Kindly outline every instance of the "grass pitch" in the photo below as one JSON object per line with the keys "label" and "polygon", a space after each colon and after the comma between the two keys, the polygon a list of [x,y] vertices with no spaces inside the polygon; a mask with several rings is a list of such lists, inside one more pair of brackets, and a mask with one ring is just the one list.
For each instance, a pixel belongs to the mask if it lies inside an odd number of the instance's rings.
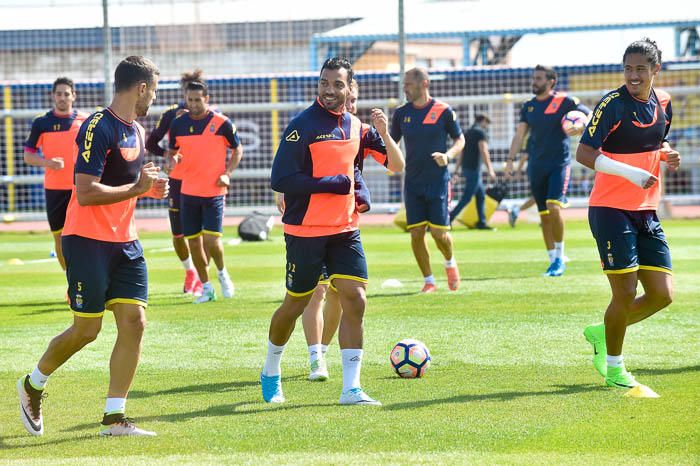
{"label": "grass pitch", "polygon": [[[580,334],[587,324],[600,321],[609,297],[607,281],[600,271],[594,243],[584,222],[568,223],[566,253],[571,259],[565,277],[541,278],[547,264],[538,227],[529,224],[488,233],[458,229],[453,233],[463,281],[459,292],[449,292],[435,246],[430,244],[439,291],[431,295],[417,295],[422,284],[407,235],[390,226],[362,228],[370,272],[362,381],[367,393],[385,403],[381,408],[342,407],[337,404],[342,384],[338,343],[327,353],[331,379],[324,383],[306,382],[308,356],[300,321],[283,358],[283,381],[287,403],[277,407],[263,403],[257,379],[265,356],[269,318],[284,296],[284,244],[278,228],[269,242],[226,246],[227,266],[236,285],[236,298],[196,306],[179,294],[183,273],[166,234],[143,234],[142,241],[148,259],[151,295],[142,361],[126,409],[145,428],[158,431],[158,438],[102,439],[96,436],[106,393],[109,355],[115,338],[115,325],[107,312],[101,336],[50,377],[45,406],[45,435],[37,439],[26,434],[19,419],[15,388],[17,378],[33,368],[51,338],[67,327],[72,319],[63,300],[65,279],[56,263],[47,261],[52,242],[48,234],[0,234],[0,462],[85,464],[356,463],[471,463],[582,464],[643,463],[698,464],[700,447],[700,317],[696,311],[700,296],[700,221],[666,221],[665,226],[674,259],[676,297],[669,309],[629,329],[625,349],[627,367],[644,383],[662,395],[658,400],[623,399],[623,391],[607,388],[590,363],[591,349]],[[434,363],[423,380],[402,380],[391,372],[388,355],[395,342],[407,337],[421,339],[431,350]],[[382,289],[380,284],[390,278],[401,280],[403,287]],[[24,265],[9,265],[18,257]]]}

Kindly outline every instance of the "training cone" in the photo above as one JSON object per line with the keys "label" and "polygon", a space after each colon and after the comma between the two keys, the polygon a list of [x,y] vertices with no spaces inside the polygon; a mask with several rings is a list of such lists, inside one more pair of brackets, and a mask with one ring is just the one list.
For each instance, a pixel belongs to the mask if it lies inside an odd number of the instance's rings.
{"label": "training cone", "polygon": [[660,396],[650,388],[642,384],[636,386],[624,394],[625,397],[638,398],[660,398]]}

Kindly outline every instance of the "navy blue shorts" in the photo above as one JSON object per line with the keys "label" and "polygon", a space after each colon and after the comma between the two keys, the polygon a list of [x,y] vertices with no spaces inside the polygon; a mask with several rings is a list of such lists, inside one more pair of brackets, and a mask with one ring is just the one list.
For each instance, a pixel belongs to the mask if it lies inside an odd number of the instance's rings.
{"label": "navy blue shorts", "polygon": [[419,226],[426,225],[433,228],[450,229],[449,206],[451,195],[450,185],[449,181],[442,181],[431,183],[418,183],[406,181],[404,188],[404,198],[406,210],[407,224],[408,229]]}
{"label": "navy blue shorts", "polygon": [[671,273],[672,269],[671,255],[665,235],[655,211],[629,211],[606,207],[595,207],[591,206],[588,213],[590,229],[596,241],[603,270],[606,274],[618,274],[632,272],[642,269]]}
{"label": "navy blue shorts", "polygon": [[366,260],[361,241],[359,230],[334,235],[317,237],[302,237],[285,234],[286,250],[286,288],[291,296],[304,296],[312,293],[319,282],[319,277],[325,264],[330,282],[337,278],[349,279],[367,283],[368,277]]}
{"label": "navy blue shorts", "polygon": [[67,208],[71,197],[72,190],[63,190],[45,189],[45,194],[47,217],[51,232],[55,234],[60,233],[64,226],[65,222]]}
{"label": "navy blue shorts", "polygon": [[568,203],[566,195],[570,178],[570,165],[551,167],[545,169],[541,169],[529,163],[528,168],[528,175],[532,194],[536,202],[538,210],[540,214],[548,214],[547,202],[558,204],[560,207],[567,207]]}
{"label": "navy blue shorts", "polygon": [[326,265],[324,263],[321,270],[321,273],[318,280],[318,284],[329,284],[330,282],[329,276]]}
{"label": "navy blue shorts", "polygon": [[76,315],[84,317],[101,317],[106,308],[116,303],[138,304],[146,308],[148,295],[148,284],[147,269],[141,245],[138,240],[122,243],[106,242],[74,235],[62,236],[63,255],[66,260],[69,298],[71,308]]}
{"label": "navy blue shorts", "polygon": [[198,236],[203,233],[218,236],[223,236],[224,196],[205,197],[193,196],[181,194],[180,198],[181,202],[180,206],[184,238],[193,238]]}
{"label": "navy blue shorts", "polygon": [[183,237],[183,231],[181,215],[180,211],[181,207],[181,190],[182,180],[170,178],[168,182],[169,186],[168,205],[169,216],[172,236],[177,237]]}

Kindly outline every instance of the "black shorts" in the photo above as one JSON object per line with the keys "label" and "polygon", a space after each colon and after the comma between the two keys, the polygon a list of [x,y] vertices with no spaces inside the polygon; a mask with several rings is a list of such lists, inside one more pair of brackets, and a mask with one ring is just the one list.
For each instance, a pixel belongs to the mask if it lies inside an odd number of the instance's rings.
{"label": "black shorts", "polygon": [[325,263],[327,277],[331,283],[336,278],[349,279],[367,283],[368,277],[366,260],[361,241],[359,229],[355,231],[320,237],[301,237],[285,234],[285,239],[287,248],[286,285],[289,294],[293,296],[302,296],[312,294],[319,281]]}
{"label": "black shorts", "polygon": [[55,234],[60,233],[64,227],[67,209],[71,196],[72,190],[63,190],[45,189],[45,195],[47,216],[51,232]]}
{"label": "black shorts", "polygon": [[122,243],[106,242],[74,235],[62,236],[63,255],[66,261],[69,299],[71,308],[76,315],[83,317],[101,317],[105,309],[112,304],[119,303],[136,304],[147,307],[148,285],[147,270],[142,247],[138,240]]}
{"label": "black shorts", "polygon": [[181,192],[182,180],[170,178],[168,182],[169,186],[168,205],[169,216],[172,236],[177,237],[182,237],[183,233],[182,220],[180,211],[181,205]]}

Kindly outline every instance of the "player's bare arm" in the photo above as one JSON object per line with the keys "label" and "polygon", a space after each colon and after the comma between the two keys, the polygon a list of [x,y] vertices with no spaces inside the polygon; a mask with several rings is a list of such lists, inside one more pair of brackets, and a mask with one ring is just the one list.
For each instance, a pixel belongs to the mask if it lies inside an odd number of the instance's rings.
{"label": "player's bare arm", "polygon": [[77,199],[80,205],[84,206],[93,205],[103,205],[117,203],[135,197],[142,195],[149,191],[157,179],[160,168],[149,162],[142,167],[139,179],[136,183],[119,186],[110,186],[100,183],[100,177],[81,173],[77,173],[75,178]]}
{"label": "player's bare arm", "polygon": [[389,133],[388,118],[384,112],[379,108],[372,109],[371,117],[372,123],[383,140],[385,144],[387,153],[387,168],[391,171],[397,173],[402,171],[405,167],[405,160],[400,148],[396,142],[391,137]]}
{"label": "player's bare arm", "polygon": [[459,137],[453,140],[453,145],[445,153],[437,152],[432,153],[431,155],[433,159],[438,166],[443,167],[447,165],[450,159],[454,158],[463,150],[465,143],[465,139],[463,133]]}
{"label": "player's bare arm", "polygon": [[[516,128],[516,132],[511,143],[505,169],[505,174],[507,179],[512,178],[514,174],[513,171],[513,162],[516,155],[520,152],[522,145],[524,139],[529,129],[527,123],[520,122]],[[519,168],[523,166],[519,164]]]}
{"label": "player's bare arm", "polygon": [[243,152],[243,147],[244,146],[240,145],[234,149],[227,165],[225,173],[222,174],[217,181],[217,186],[230,186],[230,180],[233,172],[239,164],[242,158]]}
{"label": "player's bare arm", "polygon": [[64,168],[64,159],[61,157],[55,157],[50,159],[46,159],[42,157],[37,154],[26,151],[24,153],[24,160],[27,165],[38,167],[44,167],[48,169],[55,170],[59,170]]}
{"label": "player's bare arm", "polygon": [[488,143],[484,140],[478,142],[480,153],[488,172],[489,176],[492,181],[495,180],[496,176],[490,157],[490,151],[489,153]]}
{"label": "player's bare arm", "polygon": [[680,167],[681,161],[681,157],[679,153],[675,150],[671,148],[669,142],[664,142],[660,150],[661,154],[661,160],[666,162],[667,166],[676,172]]}

